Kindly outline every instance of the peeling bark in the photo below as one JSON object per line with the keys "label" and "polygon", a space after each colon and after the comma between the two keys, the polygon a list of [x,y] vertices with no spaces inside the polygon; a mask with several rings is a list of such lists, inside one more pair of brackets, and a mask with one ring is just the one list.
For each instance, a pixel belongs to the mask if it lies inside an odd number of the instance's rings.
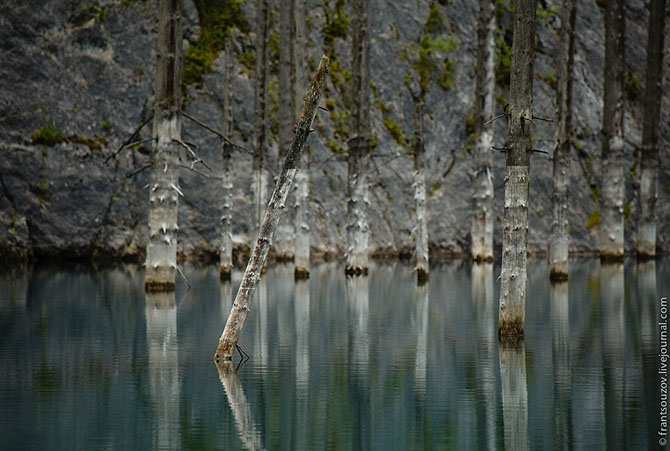
{"label": "peeling bark", "polygon": [[624,0],[611,0],[606,2],[605,15],[605,34],[604,101],[602,136],[601,202],[600,256],[602,261],[622,261],[624,252],[624,222],[623,209],[625,189],[623,164],[624,140],[624,97],[623,93],[624,81]]}
{"label": "peeling bark", "polygon": [[535,33],[535,0],[518,0],[516,4],[511,65],[510,96],[510,109],[508,131],[509,150],[506,155],[507,176],[505,180],[501,282],[499,305],[499,340],[506,341],[523,340],[527,283],[527,241],[529,185],[529,166],[531,149],[532,92]]}
{"label": "peeling bark", "polygon": [[222,149],[222,198],[221,231],[220,262],[220,278],[223,280],[230,280],[233,263],[232,260],[232,250],[233,246],[232,237],[233,172],[231,163],[232,155],[232,147],[231,143],[233,131],[233,99],[232,90],[233,54],[231,39],[230,37],[226,40],[225,49],[225,68],[224,119],[224,134],[228,140],[223,140]]}
{"label": "peeling bark", "polygon": [[159,19],[155,83],[155,94],[152,160],[149,191],[149,239],[147,243],[146,258],[145,291],[171,291],[175,289],[177,237],[178,196],[182,194],[178,184],[179,151],[177,142],[181,140],[181,74],[183,61],[182,42],[182,0],[161,0],[159,7]]}
{"label": "peeling bark", "polygon": [[370,102],[370,78],[369,51],[370,47],[369,24],[369,0],[354,0],[352,10],[353,21],[352,26],[353,33],[352,40],[352,89],[351,93],[352,111],[352,137],[349,141],[348,171],[347,240],[347,247],[345,271],[347,275],[363,275],[368,273],[368,197],[367,160],[369,152]]}
{"label": "peeling bark", "polygon": [[266,199],[267,187],[269,178],[267,164],[266,134],[267,120],[267,91],[268,83],[267,76],[268,54],[268,0],[256,0],[256,59],[254,93],[254,124],[255,136],[253,160],[252,164],[253,172],[252,190],[254,194],[255,222],[255,233],[258,232],[266,206]]}
{"label": "peeling bark", "polygon": [[664,40],[665,0],[651,0],[650,3],[644,102],[641,166],[639,193],[640,210],[637,232],[636,249],[638,258],[654,258],[656,254],[656,212],[659,154],[659,125],[662,94],[661,82]]}
{"label": "peeling bark", "polygon": [[297,126],[295,137],[287,155],[265,215],[259,234],[254,246],[239,289],[215,354],[214,359],[217,363],[231,360],[248,313],[255,288],[258,284],[277,225],[298,167],[305,143],[311,130],[312,125],[324,87],[329,65],[329,59],[323,55],[310,89],[305,98],[305,104]]}
{"label": "peeling bark", "polygon": [[493,203],[494,191],[491,167],[491,150],[494,134],[494,127],[493,122],[485,125],[487,121],[491,120],[494,114],[495,67],[496,2],[491,0],[480,0],[479,5],[477,36],[477,62],[475,96],[474,131],[474,155],[473,212],[471,231],[471,252],[473,260],[480,262],[484,261],[493,262],[493,232],[494,224]]}
{"label": "peeling bark", "polygon": [[414,166],[415,170],[414,175],[416,211],[415,247],[416,261],[417,283],[421,285],[428,281],[429,273],[429,259],[426,202],[425,157],[423,135],[423,103],[417,103],[415,106],[415,113],[414,122],[415,126],[414,147]]}
{"label": "peeling bark", "polygon": [[557,112],[558,122],[556,130],[556,145],[553,157],[552,223],[549,249],[550,277],[551,281],[565,281],[568,277],[568,251],[569,246],[568,227],[568,203],[570,175],[572,97],[575,38],[576,0],[563,0],[561,12],[560,47],[557,65]]}
{"label": "peeling bark", "polygon": [[[309,188],[310,169],[309,158],[309,148],[307,144],[301,168],[296,175],[296,205],[294,232],[295,230],[294,273],[296,279],[304,279],[309,277],[310,255],[310,236],[309,213],[310,209]],[[306,6],[306,0],[296,0],[295,7],[295,43],[294,51],[295,73],[295,95],[296,103],[303,97],[304,87],[308,85],[308,79],[306,70],[307,54],[306,49],[307,45],[306,30],[307,17]]]}

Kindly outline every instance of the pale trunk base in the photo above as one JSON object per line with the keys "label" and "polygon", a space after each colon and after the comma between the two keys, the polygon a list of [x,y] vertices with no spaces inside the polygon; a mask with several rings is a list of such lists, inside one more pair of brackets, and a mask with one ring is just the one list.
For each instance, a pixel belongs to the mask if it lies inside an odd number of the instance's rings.
{"label": "pale trunk base", "polygon": [[425,178],[425,171],[421,168],[415,172],[415,195],[416,215],[417,221],[415,238],[416,250],[416,261],[417,283],[422,284],[428,280],[429,274],[428,234],[427,229],[426,197]]}
{"label": "pale trunk base", "polygon": [[657,168],[642,168],[640,178],[640,219],[638,224],[637,233],[636,251],[639,258],[654,258],[656,255],[656,216],[655,209],[657,197]]}
{"label": "pale trunk base", "polygon": [[528,218],[529,172],[528,166],[508,166],[507,171],[507,180],[505,186],[505,191],[501,280],[499,307],[499,339],[503,341],[509,341],[523,340],[524,334],[525,308],[527,281],[527,240]]}
{"label": "pale trunk base", "polygon": [[[471,252],[473,260],[479,262],[493,262],[493,232],[494,224],[493,203],[494,187],[491,172],[488,167],[484,166],[476,169],[475,178],[473,188],[473,213],[471,229],[472,243],[472,247]],[[490,152],[492,141],[492,136],[490,132],[483,132],[479,141],[476,145],[478,146],[477,152]]]}
{"label": "pale trunk base", "polygon": [[309,213],[309,174],[306,167],[304,167],[296,173],[296,204],[295,227],[295,257],[294,261],[296,278],[304,278],[309,277],[310,253],[310,236]]}
{"label": "pale trunk base", "polygon": [[[365,275],[368,271],[368,220],[367,216],[368,194],[367,179],[361,171],[356,174],[350,176],[350,187],[351,197],[348,204],[349,222],[347,229],[348,245],[345,271],[347,275]],[[362,165],[358,165],[360,170]]]}
{"label": "pale trunk base", "polygon": [[[625,186],[623,176],[623,168],[618,160],[614,157],[610,157],[603,160],[602,175],[601,215],[600,246],[600,252],[601,260],[610,262],[623,261],[624,251],[624,217],[623,213],[624,193]],[[623,146],[623,142],[617,138],[612,138],[610,145],[610,150],[613,155],[618,155],[619,151],[615,148]]]}

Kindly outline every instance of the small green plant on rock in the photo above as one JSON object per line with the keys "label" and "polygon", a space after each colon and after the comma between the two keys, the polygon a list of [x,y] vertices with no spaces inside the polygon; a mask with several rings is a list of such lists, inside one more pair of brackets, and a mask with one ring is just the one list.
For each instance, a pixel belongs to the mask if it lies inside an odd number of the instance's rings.
{"label": "small green plant on rock", "polygon": [[32,144],[45,146],[49,147],[54,146],[65,141],[65,136],[63,132],[52,126],[43,126],[38,130],[31,135],[31,140]]}

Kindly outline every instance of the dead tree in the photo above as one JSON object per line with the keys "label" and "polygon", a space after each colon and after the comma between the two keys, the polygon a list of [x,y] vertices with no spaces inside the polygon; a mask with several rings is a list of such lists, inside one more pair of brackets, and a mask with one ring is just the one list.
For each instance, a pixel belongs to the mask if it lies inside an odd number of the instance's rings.
{"label": "dead tree", "polygon": [[623,166],[624,138],[624,16],[624,0],[610,0],[605,3],[605,55],[603,84],[604,88],[604,98],[601,165],[601,194],[600,198],[601,216],[600,241],[600,256],[602,261],[622,261],[624,252],[624,223],[623,208],[625,187]]}
{"label": "dead tree", "polygon": [[145,291],[171,291],[175,289],[177,241],[178,196],[183,194],[178,185],[179,150],[177,146],[181,139],[181,75],[183,63],[182,38],[182,0],[160,0],[158,16],[159,20],[156,61],[154,114],[152,160],[149,189],[149,238],[147,244],[145,286]]}
{"label": "dead tree", "polygon": [[267,187],[269,178],[267,164],[266,134],[267,116],[267,92],[268,82],[267,77],[268,55],[268,0],[256,0],[256,56],[254,102],[254,123],[255,137],[252,166],[253,176],[252,190],[254,194],[255,222],[255,232],[257,232],[261,222],[265,207]]}
{"label": "dead tree", "polygon": [[576,0],[563,0],[561,12],[561,25],[559,37],[560,43],[559,57],[557,61],[557,114],[558,122],[556,130],[556,145],[553,156],[552,224],[549,249],[550,277],[551,281],[563,281],[568,279],[568,250],[569,246],[568,229],[568,198],[570,178],[570,170],[572,98],[573,75],[575,40]]}
{"label": "dead tree", "polygon": [[[279,4],[280,8],[279,12],[280,26],[279,33],[280,37],[279,58],[279,103],[281,110],[279,121],[279,170],[293,137],[294,115],[293,58],[293,40],[294,0],[281,0]],[[294,236],[292,219],[290,214],[285,214],[281,220],[275,238],[274,254],[279,261],[292,261],[294,246],[291,241]]]}
{"label": "dead tree", "polygon": [[494,113],[495,67],[496,49],[495,37],[496,33],[496,3],[491,0],[480,0],[477,31],[477,60],[475,96],[474,131],[474,159],[475,173],[473,187],[473,192],[471,236],[472,237],[471,252],[474,261],[493,262],[493,237],[494,219],[493,206],[494,188],[491,167],[492,161],[491,150],[494,134],[494,126],[490,121]]}
{"label": "dead tree", "polygon": [[506,151],[506,166],[507,170],[504,205],[501,282],[499,306],[499,341],[513,341],[522,340],[524,335],[525,305],[527,286],[527,241],[529,185],[529,165],[532,149],[531,145],[532,97],[533,70],[536,27],[536,0],[516,0],[511,66],[508,136],[509,146]]}
{"label": "dead tree", "polygon": [[296,128],[294,140],[286,156],[285,161],[266,211],[264,219],[244,274],[230,314],[220,339],[214,358],[216,363],[223,363],[231,360],[245,321],[255,289],[258,284],[276,228],[299,164],[305,143],[312,129],[311,128],[325,84],[325,81],[329,66],[329,59],[324,54],[322,58],[309,91],[305,97],[305,104]]}
{"label": "dead tree", "polygon": [[223,280],[230,280],[232,268],[232,250],[233,246],[232,235],[232,213],[233,191],[232,145],[233,123],[233,102],[232,77],[234,68],[233,61],[233,53],[231,37],[227,37],[225,45],[225,60],[224,127],[223,131],[227,139],[222,140],[222,190],[223,200],[222,204],[221,225],[220,266],[220,278]]}
{"label": "dead tree", "polygon": [[[294,228],[295,234],[294,267],[295,279],[309,278],[310,253],[309,196],[309,180],[310,176],[308,144],[303,160],[302,167],[296,175],[295,220]],[[295,74],[295,101],[296,105],[303,97],[305,88],[308,84],[308,78],[306,69],[307,55],[307,15],[306,0],[295,0],[295,29],[294,52]]]}
{"label": "dead tree", "polygon": [[415,243],[417,282],[420,286],[428,281],[429,273],[429,258],[426,205],[426,186],[425,163],[424,138],[423,131],[423,103],[419,102],[415,104],[414,131],[414,173],[415,195],[416,221],[414,237],[415,237]]}
{"label": "dead tree", "polygon": [[648,35],[644,103],[640,183],[639,188],[639,198],[640,206],[636,245],[637,257],[643,259],[656,257],[656,210],[659,157],[659,123],[662,93],[661,82],[664,40],[665,0],[650,0]]}
{"label": "dead tree", "polygon": [[370,46],[369,23],[369,0],[354,0],[352,10],[353,21],[352,52],[351,98],[352,112],[351,117],[352,125],[351,130],[352,136],[348,143],[348,159],[347,249],[345,271],[347,275],[363,275],[368,273],[368,184],[366,164],[369,152],[370,92],[370,73],[369,56]]}

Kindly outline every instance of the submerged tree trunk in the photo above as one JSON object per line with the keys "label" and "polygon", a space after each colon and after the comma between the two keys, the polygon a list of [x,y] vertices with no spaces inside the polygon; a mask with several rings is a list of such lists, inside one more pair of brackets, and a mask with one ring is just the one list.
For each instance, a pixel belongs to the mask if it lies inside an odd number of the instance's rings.
{"label": "submerged tree trunk", "polygon": [[491,0],[480,0],[477,33],[477,61],[475,95],[474,138],[474,156],[475,174],[473,190],[473,211],[471,231],[471,252],[473,260],[480,262],[485,261],[489,262],[493,261],[493,234],[494,222],[493,203],[494,191],[491,167],[491,150],[494,134],[494,123],[485,124],[493,118],[494,110],[495,66],[496,3]]}
{"label": "submerged tree trunk", "polygon": [[568,196],[570,176],[571,127],[573,72],[575,37],[576,0],[563,0],[561,12],[560,47],[559,56],[557,64],[557,112],[558,122],[556,130],[556,145],[553,157],[553,181],[552,204],[553,212],[549,251],[550,271],[550,280],[555,281],[565,281],[568,277]]}
{"label": "submerged tree trunk", "polygon": [[423,103],[417,103],[415,106],[415,113],[414,122],[415,126],[414,137],[414,165],[415,171],[414,175],[416,211],[415,245],[416,261],[417,283],[421,285],[428,281],[429,273],[429,259],[428,240],[427,223],[426,198],[425,165],[423,131]]}
{"label": "submerged tree trunk", "polygon": [[369,0],[353,0],[352,75],[351,79],[352,87],[351,93],[352,113],[352,137],[349,141],[348,171],[347,246],[345,271],[347,275],[358,275],[367,274],[368,268],[368,198],[367,161],[369,150],[369,122],[370,114],[369,109],[370,77],[369,54],[370,44],[368,12],[369,8]]}
{"label": "submerged tree trunk", "polygon": [[[296,175],[296,206],[294,230],[295,234],[294,267],[295,279],[304,279],[309,277],[310,253],[309,196],[309,147],[306,143],[306,151],[302,163],[302,167]],[[296,0],[295,7],[295,39],[294,43],[295,81],[295,95],[296,103],[302,99],[305,87],[309,84],[306,70],[307,54],[306,49],[307,45],[306,32],[307,17],[306,0]]]}
{"label": "submerged tree trunk", "polygon": [[659,162],[659,122],[662,93],[661,84],[664,38],[665,6],[665,0],[651,0],[650,4],[645,85],[643,127],[640,183],[639,188],[640,216],[638,223],[636,246],[638,258],[654,258],[656,254],[656,211],[658,170]]}
{"label": "submerged tree trunk", "polygon": [[223,196],[221,222],[220,270],[220,278],[223,280],[230,280],[232,268],[232,250],[233,246],[232,237],[232,232],[233,172],[231,163],[232,155],[233,114],[232,107],[233,103],[232,88],[233,56],[231,37],[227,37],[225,47],[225,73],[224,114],[224,134],[228,140],[223,140],[222,149],[222,157],[223,161],[222,170],[222,190]]}
{"label": "submerged tree trunk", "polygon": [[[279,5],[280,26],[279,69],[279,103],[280,107],[279,126],[279,154],[278,163],[280,168],[293,138],[294,116],[293,58],[293,32],[294,10],[294,0],[280,0]],[[294,236],[292,217],[288,210],[282,217],[277,229],[273,251],[277,261],[291,261],[294,257],[292,240]]]}
{"label": "submerged tree trunk", "polygon": [[254,234],[258,232],[266,205],[266,195],[269,176],[267,166],[266,133],[267,97],[268,27],[268,0],[257,0],[256,5],[256,57],[254,103],[254,122],[255,138],[253,160],[252,164],[253,172],[252,190],[254,194],[255,224]]}
{"label": "submerged tree trunk", "polygon": [[155,94],[152,160],[149,190],[149,238],[146,251],[146,260],[145,291],[171,291],[175,289],[177,238],[178,196],[182,194],[178,185],[178,170],[179,158],[177,144],[181,139],[181,75],[183,59],[182,44],[182,0],[161,0],[159,7],[159,19],[155,82]]}
{"label": "submerged tree trunk", "polygon": [[305,104],[299,121],[296,128],[296,133],[270,201],[260,231],[244,274],[230,314],[218,345],[214,358],[217,363],[221,363],[231,360],[246,318],[254,291],[260,279],[262,270],[282,211],[284,209],[287,196],[293,182],[305,143],[308,137],[324,87],[329,65],[329,59],[323,55],[310,89],[305,98]]}
{"label": "submerged tree trunk", "polygon": [[600,255],[602,261],[622,261],[624,252],[624,223],[623,208],[625,187],[624,183],[623,158],[624,144],[623,135],[624,101],[623,93],[624,81],[624,0],[611,0],[606,2],[605,17],[605,62],[603,83],[604,87],[604,99],[601,166],[601,210]]}
{"label": "submerged tree trunk", "polygon": [[529,182],[529,166],[531,150],[532,92],[535,32],[536,26],[535,18],[536,0],[516,0],[511,67],[508,137],[509,147],[506,154],[507,175],[505,185],[501,281],[499,308],[499,340],[504,341],[522,340],[524,335],[525,307],[527,284],[527,245]]}

